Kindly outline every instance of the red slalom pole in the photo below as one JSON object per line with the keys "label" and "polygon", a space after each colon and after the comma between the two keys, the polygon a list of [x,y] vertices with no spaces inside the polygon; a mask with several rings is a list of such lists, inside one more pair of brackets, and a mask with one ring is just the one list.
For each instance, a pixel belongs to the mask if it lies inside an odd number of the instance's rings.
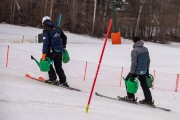
{"label": "red slalom pole", "polygon": [[6,69],[8,67],[8,63],[9,55],[9,46],[7,47],[6,60]]}
{"label": "red slalom pole", "polygon": [[86,76],[87,66],[87,60],[86,62],[84,74],[84,82],[86,80]]}
{"label": "red slalom pole", "polygon": [[108,29],[106,35],[106,36],[103,47],[99,61],[99,62],[96,73],[92,87],[88,102],[88,103],[86,107],[86,114],[88,112],[91,100],[92,96],[92,94],[94,90],[95,85],[98,74],[102,59],[106,45],[108,37],[109,36],[112,25],[112,20],[111,18],[109,24]]}
{"label": "red slalom pole", "polygon": [[123,67],[122,67],[120,80],[120,88],[122,84],[122,80],[123,72],[124,71]]}
{"label": "red slalom pole", "polygon": [[179,78],[179,74],[177,74],[176,83],[175,92],[179,91],[178,90]]}

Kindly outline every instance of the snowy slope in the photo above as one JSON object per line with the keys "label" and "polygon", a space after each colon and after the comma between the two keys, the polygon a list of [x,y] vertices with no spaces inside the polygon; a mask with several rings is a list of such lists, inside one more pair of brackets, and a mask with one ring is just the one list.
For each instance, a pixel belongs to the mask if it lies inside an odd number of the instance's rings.
{"label": "snowy slope", "polygon": [[[166,112],[154,109],[130,104],[106,99],[97,97],[98,96],[93,95],[90,107],[89,112],[85,114],[85,109],[87,104],[93,80],[85,81],[77,79],[68,79],[69,84],[82,90],[82,92],[77,92],[64,89],[28,79],[24,77],[24,71],[16,71],[0,67],[0,120],[33,120],[31,119],[40,120],[120,120],[118,119],[127,120],[135,120],[133,119],[142,120],[180,120],[180,96],[179,92],[175,93],[174,91],[151,90],[156,104],[159,106],[166,107],[173,110],[170,112]],[[35,36],[43,30],[27,27],[22,27],[4,24],[0,24],[0,40],[2,45],[9,45],[15,48],[41,54],[42,44],[36,43]],[[180,73],[180,63],[178,59],[180,59],[179,52],[180,52],[179,45],[174,43],[170,45],[162,45],[151,43],[144,43],[149,49],[152,61],[151,66],[151,70],[155,70],[175,74]],[[98,63],[103,43],[103,39],[99,39],[77,35],[66,32],[68,39],[68,43],[67,48],[71,56],[71,60],[86,61],[94,63]],[[128,40],[123,40],[123,44],[114,46],[108,41],[103,60],[101,65],[106,65],[124,67],[128,68],[130,65],[130,53],[132,49],[132,42]],[[95,91],[114,97],[118,95],[124,96],[126,95],[125,88],[114,84],[114,80],[110,81],[106,84],[106,79],[97,79]],[[143,94],[140,87],[136,96],[143,100]],[[24,35],[24,44],[21,43],[22,39],[17,37]],[[166,86],[168,84],[161,82],[162,86]],[[91,74],[92,78],[94,78],[94,74]],[[74,71],[78,73],[82,71]]]}

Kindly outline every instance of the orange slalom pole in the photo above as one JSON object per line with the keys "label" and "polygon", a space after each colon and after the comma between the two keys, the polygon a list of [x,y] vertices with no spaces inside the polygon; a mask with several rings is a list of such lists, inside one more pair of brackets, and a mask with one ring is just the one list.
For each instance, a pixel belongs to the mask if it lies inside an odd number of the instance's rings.
{"label": "orange slalom pole", "polygon": [[8,63],[9,55],[9,45],[7,49],[6,60],[6,69],[8,67]]}
{"label": "orange slalom pole", "polygon": [[99,62],[96,73],[92,87],[89,98],[88,103],[86,107],[86,114],[88,112],[91,100],[92,96],[92,94],[94,90],[95,85],[98,74],[102,59],[104,52],[108,37],[109,36],[112,25],[112,18],[109,23],[108,29],[106,35],[106,36],[103,47],[99,61]]}

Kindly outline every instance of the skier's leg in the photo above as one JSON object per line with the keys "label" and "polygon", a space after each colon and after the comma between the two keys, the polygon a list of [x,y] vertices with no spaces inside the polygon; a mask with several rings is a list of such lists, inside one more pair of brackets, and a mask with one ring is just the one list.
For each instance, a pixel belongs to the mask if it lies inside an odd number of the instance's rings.
{"label": "skier's leg", "polygon": [[[55,79],[55,82],[57,78],[56,73],[51,63],[50,67],[50,71],[48,71],[49,79],[50,81],[54,81]],[[54,53],[50,53],[46,55],[48,56],[46,57],[50,58],[51,62],[53,59],[53,57],[56,55]]]}
{"label": "skier's leg", "polygon": [[152,101],[152,97],[149,87],[147,85],[146,80],[146,76],[144,75],[140,75],[139,78],[140,83],[144,94],[145,100],[150,101]]}
{"label": "skier's leg", "polygon": [[59,52],[54,59],[54,63],[56,71],[56,72],[58,75],[60,81],[58,82],[62,83],[65,83],[66,81],[66,77],[64,71],[62,67],[62,52]]}
{"label": "skier's leg", "polygon": [[[132,93],[127,92],[127,94],[128,98],[133,99],[135,99],[135,95]],[[126,76],[126,80],[128,80],[130,77],[130,73]],[[127,90],[127,85],[126,87],[126,92]]]}
{"label": "skier's leg", "polygon": [[54,69],[51,64],[50,68],[50,72],[49,70],[48,73],[50,81],[53,81],[57,79],[57,77]]}

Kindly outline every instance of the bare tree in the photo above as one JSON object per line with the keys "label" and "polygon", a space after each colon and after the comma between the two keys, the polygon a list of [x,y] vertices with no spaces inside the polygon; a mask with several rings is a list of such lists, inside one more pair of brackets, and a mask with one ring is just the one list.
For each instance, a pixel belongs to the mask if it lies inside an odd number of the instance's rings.
{"label": "bare tree", "polygon": [[54,0],[51,0],[51,4],[50,13],[50,18],[52,18],[52,15],[53,3]]}
{"label": "bare tree", "polygon": [[96,17],[96,12],[97,4],[97,0],[94,0],[94,10],[93,21],[92,30],[92,34],[94,34],[95,21]]}
{"label": "bare tree", "polygon": [[[103,31],[107,29],[106,28],[109,20],[111,17],[111,10],[108,6],[105,0],[37,0],[0,0],[0,22],[5,22],[13,24],[28,25],[34,26],[41,27],[41,20],[43,16],[47,15],[51,16],[53,21],[57,22],[59,15],[62,14],[63,18],[61,26],[62,28],[71,32],[82,34],[87,34],[100,37],[104,35]],[[130,38],[135,35],[139,35],[145,40],[150,40],[155,42],[166,43],[169,41],[180,41],[180,21],[180,6],[180,0],[127,0],[128,4],[123,11],[117,11],[117,20],[118,24],[122,37]],[[119,0],[115,0],[118,2]]]}
{"label": "bare tree", "polygon": [[143,6],[145,2],[145,0],[140,0],[140,6],[138,14],[137,21],[134,34],[135,34],[136,37],[139,33],[139,23],[140,19]]}

